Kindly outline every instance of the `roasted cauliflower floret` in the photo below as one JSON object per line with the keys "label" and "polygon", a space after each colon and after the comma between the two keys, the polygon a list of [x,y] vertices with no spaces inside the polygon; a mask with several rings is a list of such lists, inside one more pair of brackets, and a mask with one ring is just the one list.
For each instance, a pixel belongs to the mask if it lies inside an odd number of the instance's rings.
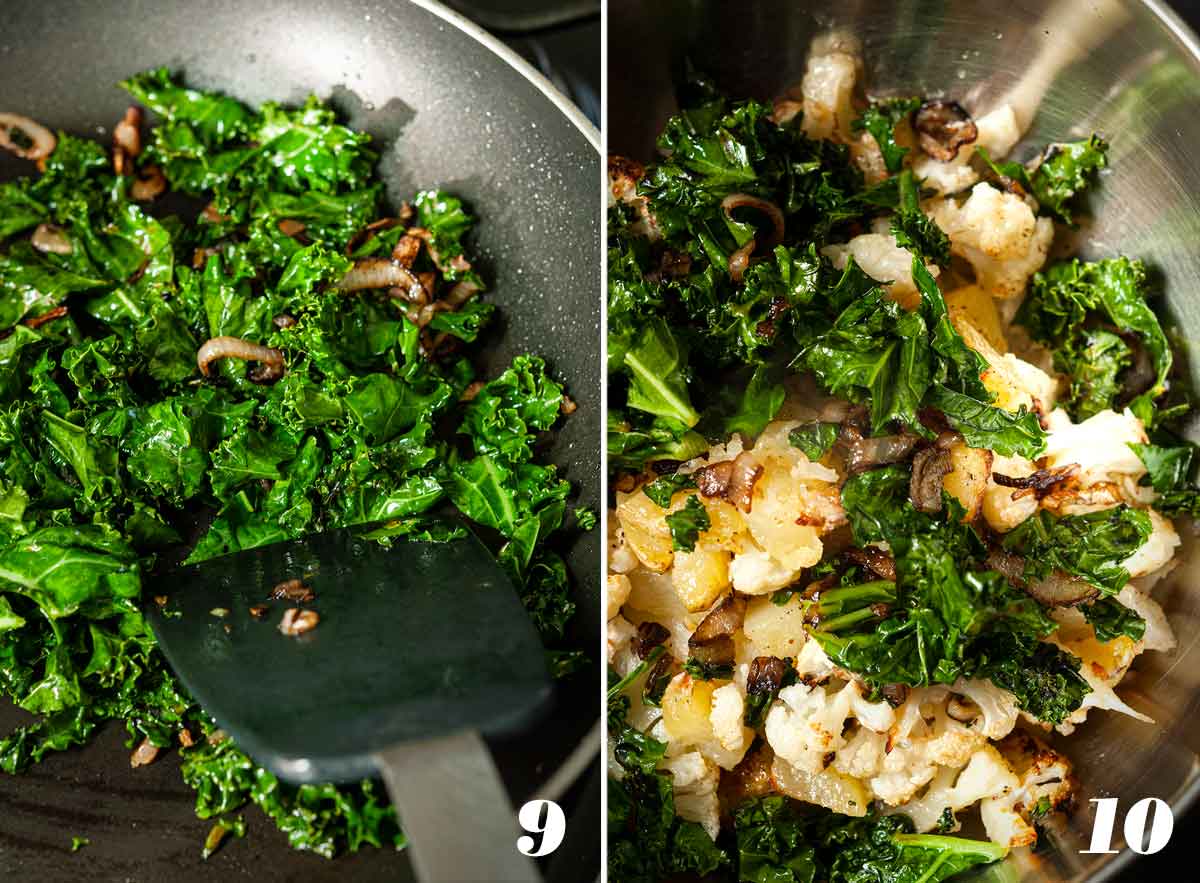
{"label": "roasted cauliflower floret", "polygon": [[[898,245],[891,233],[866,233],[850,239],[847,243],[824,246],[822,253],[831,260],[838,269],[844,269],[851,255],[859,267],[870,277],[880,283],[885,283],[889,296],[910,311],[920,305],[920,296],[912,277],[912,253]],[[935,265],[926,265],[932,275],[936,277],[940,271]]]}
{"label": "roasted cauliflower floret", "polygon": [[802,129],[810,138],[849,141],[852,136],[850,125],[856,117],[852,102],[855,83],[862,70],[862,61],[857,44],[852,38],[841,35],[831,35],[813,41],[801,87],[803,106]]}
{"label": "roasted cauliflower floret", "polygon": [[1057,378],[1047,374],[1039,368],[1011,353],[999,353],[986,338],[964,315],[951,314],[951,321],[962,336],[966,344],[982,356],[988,365],[981,376],[985,387],[995,396],[995,405],[1005,410],[1016,411],[1022,408],[1048,414],[1054,407],[1057,398],[1058,382]]}
{"label": "roasted cauliflower floret", "polygon": [[752,547],[734,555],[729,567],[729,575],[733,588],[740,593],[751,595],[769,594],[790,584],[798,578],[802,568],[785,567],[764,551],[756,547]]}
{"label": "roasted cauliflower floret", "polygon": [[752,730],[744,726],[743,719],[745,708],[743,693],[735,683],[729,683],[715,689],[712,696],[710,719],[714,735],[723,748],[731,752],[744,752],[754,735]]}
{"label": "roasted cauliflower floret", "polygon": [[[982,511],[987,524],[999,533],[1008,532],[1033,515],[1039,506],[1036,496],[1032,494],[1020,494],[1012,488],[1000,485],[990,476],[983,498]],[[1035,467],[1032,462],[1018,455],[1010,456],[993,454],[992,475],[998,474],[1015,478],[1024,478],[1034,473]]]}
{"label": "roasted cauliflower floret", "polygon": [[926,832],[936,828],[946,810],[957,812],[985,799],[1003,797],[1019,787],[1020,780],[997,750],[990,745],[983,745],[970,755],[968,762],[961,768],[940,768],[922,796],[905,803],[899,810],[911,818],[918,832]]}
{"label": "roasted cauliflower floret", "polygon": [[1122,564],[1133,578],[1144,576],[1154,572],[1167,565],[1174,557],[1176,551],[1181,544],[1181,540],[1173,524],[1154,510],[1147,510],[1152,526],[1151,534],[1143,544],[1127,559]]}
{"label": "roasted cauliflower floret", "polygon": [[637,633],[637,628],[619,614],[609,619],[606,626],[606,644],[608,664],[623,677],[636,666],[638,661],[631,649],[630,645],[633,638]]}
{"label": "roasted cauliflower floret", "polygon": [[922,186],[945,195],[961,192],[976,183],[978,176],[971,163],[979,147],[983,147],[994,161],[1002,158],[1010,151],[1020,138],[1020,130],[1012,107],[1006,104],[976,119],[977,135],[975,142],[960,147],[956,156],[950,161],[940,161],[923,154],[914,159],[912,167],[915,175],[922,180]]}
{"label": "roasted cauliflower floret", "polygon": [[605,597],[606,603],[606,618],[610,620],[619,614],[621,607],[625,604],[631,590],[631,583],[629,578],[623,574],[609,574],[606,579]]}
{"label": "roasted cauliflower floret", "polygon": [[989,839],[1002,845],[1013,847],[1032,845],[1038,837],[1031,823],[1033,816],[1065,808],[1069,805],[1077,786],[1069,760],[1026,732],[1017,730],[1001,742],[998,749],[1018,780],[1017,785],[1004,794],[984,799],[981,804],[981,817]]}
{"label": "roasted cauliflower floret", "polygon": [[1031,208],[1018,196],[998,190],[987,183],[978,183],[972,189],[968,198],[960,204],[952,199],[933,200],[926,208],[927,213],[950,238],[952,252],[966,259],[975,271],[977,284],[996,298],[1015,297],[1023,292],[1029,279],[1045,262],[1053,235],[1053,222],[1047,218],[1037,218]]}
{"label": "roasted cauliflower floret", "polygon": [[715,841],[720,829],[719,815],[720,811],[717,793],[721,770],[698,751],[690,751],[679,755],[665,758],[658,768],[671,774],[676,812],[683,819],[699,823]]}
{"label": "roasted cauliflower floret", "polygon": [[1080,480],[1086,484],[1118,480],[1122,475],[1137,480],[1146,473],[1146,466],[1130,447],[1130,443],[1144,443],[1148,440],[1142,423],[1129,410],[1119,413],[1112,410],[1104,410],[1079,423],[1073,423],[1064,410],[1057,409],[1047,415],[1047,435],[1044,455],[1050,468],[1076,463],[1080,468]]}

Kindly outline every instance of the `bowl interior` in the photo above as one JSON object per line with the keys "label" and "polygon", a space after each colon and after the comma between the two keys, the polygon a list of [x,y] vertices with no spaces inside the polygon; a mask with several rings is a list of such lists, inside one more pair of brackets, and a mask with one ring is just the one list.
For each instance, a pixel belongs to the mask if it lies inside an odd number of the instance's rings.
{"label": "bowl interior", "polygon": [[[882,96],[922,94],[956,99],[976,115],[1009,101],[1029,128],[1013,155],[1025,161],[1045,144],[1100,133],[1111,141],[1110,166],[1091,202],[1092,219],[1081,226],[1074,248],[1085,259],[1125,254],[1144,259],[1162,278],[1162,303],[1194,388],[1200,375],[1188,348],[1200,335],[1200,267],[1195,246],[1200,232],[1200,169],[1195,162],[1195,145],[1200,142],[1200,62],[1194,37],[1158,4],[1112,0],[1093,2],[1018,0],[999,4],[974,0],[846,0],[822,5],[771,1],[741,4],[687,0],[655,4],[610,0],[608,150],[647,160],[652,154],[655,135],[676,106],[675,87],[688,60],[730,94],[769,99],[801,81],[811,38],[836,28],[861,40],[869,94]],[[1008,866],[1023,878],[1050,881],[1103,878],[1129,856],[1087,855],[1093,816],[1090,797],[1121,797],[1118,823],[1135,799],[1161,797],[1180,811],[1197,790],[1199,735],[1194,725],[1200,701],[1200,654],[1195,638],[1200,607],[1200,561],[1191,531],[1185,531],[1179,566],[1155,589],[1181,645],[1173,653],[1143,653],[1118,691],[1128,704],[1156,719],[1151,725],[1110,712],[1097,712],[1063,745],[1084,785],[1073,820],[1047,830],[1037,855],[1014,855]],[[1113,849],[1122,849],[1119,823]]]}

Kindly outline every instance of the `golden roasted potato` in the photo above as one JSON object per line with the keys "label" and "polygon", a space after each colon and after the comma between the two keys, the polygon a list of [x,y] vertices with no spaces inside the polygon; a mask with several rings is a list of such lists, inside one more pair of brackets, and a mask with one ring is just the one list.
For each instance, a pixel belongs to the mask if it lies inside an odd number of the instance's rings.
{"label": "golden roasted potato", "polygon": [[991,473],[993,455],[990,450],[970,448],[964,442],[956,442],[950,449],[951,470],[943,479],[943,489],[960,502],[966,510],[965,521],[972,521],[980,514]]}

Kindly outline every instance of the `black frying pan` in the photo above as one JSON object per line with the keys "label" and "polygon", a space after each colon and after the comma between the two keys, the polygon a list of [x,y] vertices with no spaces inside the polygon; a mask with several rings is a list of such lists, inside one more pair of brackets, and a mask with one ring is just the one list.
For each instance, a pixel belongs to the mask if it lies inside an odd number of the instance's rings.
{"label": "black frying pan", "polygon": [[[330,97],[352,126],[370,131],[384,147],[380,166],[394,202],[421,188],[444,187],[468,199],[480,217],[475,247],[504,321],[482,363],[485,370],[497,371],[517,353],[531,350],[546,357],[580,407],[555,438],[549,454],[579,490],[580,505],[599,506],[600,174],[598,133],[533,71],[495,40],[428,0],[321,2],[317,0],[183,0],[179,2],[46,0],[4,4],[0,34],[0,110],[26,114],[52,128],[106,139],[130,100],[114,83],[137,71],[162,64],[184,72],[190,85],[221,89],[253,105],[271,98],[300,103],[309,92]],[[229,843],[205,863],[199,852],[210,823],[196,819],[174,755],[131,771],[122,727],[112,726],[86,748],[52,756],[23,776],[0,775],[0,881],[65,881],[392,881],[412,879],[404,854],[372,849],[331,862],[288,849],[284,837],[252,806],[245,810],[249,836]],[[492,746],[516,805],[547,786],[555,791],[598,754],[596,677],[585,672],[560,691],[552,718],[520,744]],[[557,861],[541,865],[556,880],[591,880],[597,875],[598,793],[584,776],[572,797],[567,836]],[[595,530],[565,550],[579,606],[574,632],[579,645],[593,651],[600,625],[599,534]],[[0,180],[29,173],[29,167],[6,154],[0,157]],[[26,720],[23,712],[0,704],[0,733]],[[91,845],[71,854],[71,837],[88,836]]]}

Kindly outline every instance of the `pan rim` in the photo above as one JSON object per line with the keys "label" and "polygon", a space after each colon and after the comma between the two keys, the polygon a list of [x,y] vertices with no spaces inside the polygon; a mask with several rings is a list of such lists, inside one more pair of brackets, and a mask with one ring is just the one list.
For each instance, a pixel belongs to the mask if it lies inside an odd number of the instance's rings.
{"label": "pan rim", "polygon": [[412,4],[432,13],[472,38],[504,61],[541,92],[575,127],[586,139],[598,155],[602,155],[602,149],[600,132],[574,103],[526,60],[492,34],[454,10],[435,0],[407,0]]}
{"label": "pan rim", "polygon": [[[506,63],[542,93],[584,137],[599,157],[604,158],[600,131],[579,109],[574,103],[528,62],[496,37],[475,23],[436,0],[408,0],[408,2],[435,15],[485,47]],[[569,789],[602,755],[601,715],[597,707],[593,725],[574,748],[526,795],[526,799],[560,800]]]}

